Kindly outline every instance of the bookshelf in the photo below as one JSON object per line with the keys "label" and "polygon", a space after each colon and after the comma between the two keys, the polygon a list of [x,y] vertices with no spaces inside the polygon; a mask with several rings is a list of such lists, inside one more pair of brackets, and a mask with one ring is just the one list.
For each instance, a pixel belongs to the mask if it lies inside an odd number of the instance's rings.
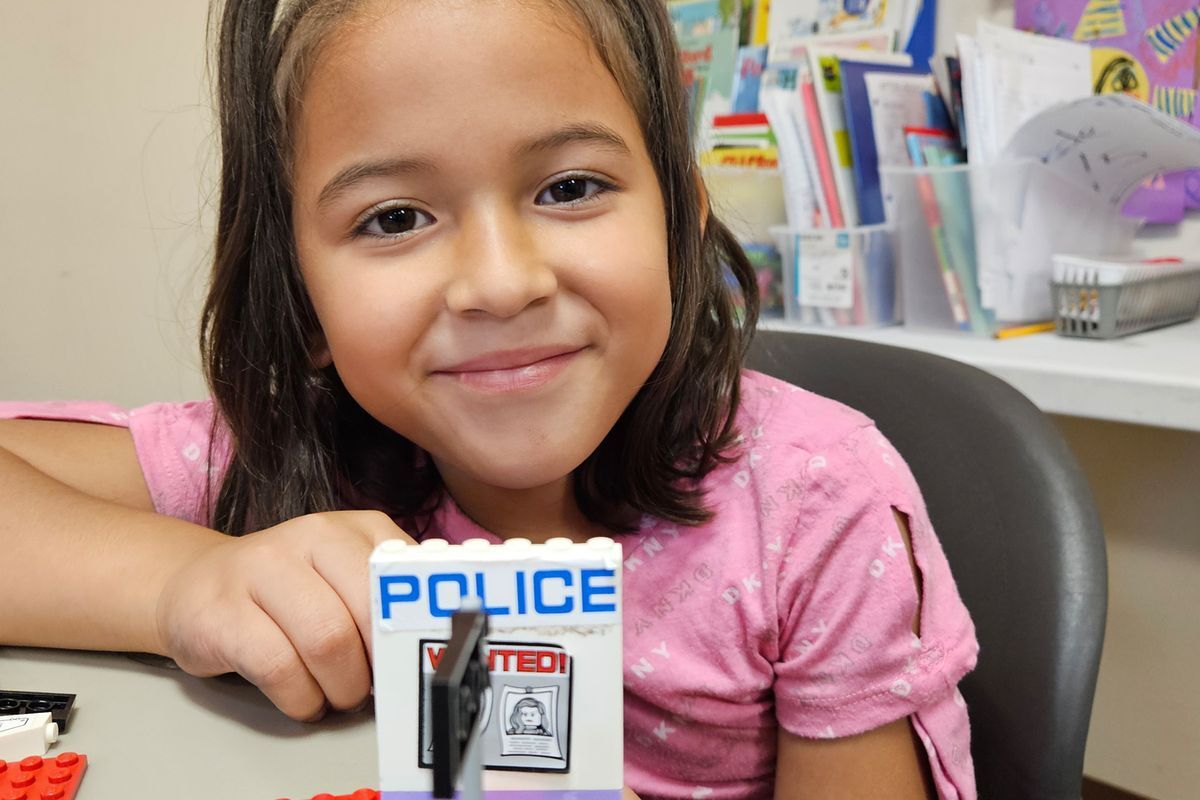
{"label": "bookshelf", "polygon": [[869,329],[803,327],[780,320],[764,320],[759,326],[765,329],[790,330],[855,338],[932,353],[977,366],[1013,385],[1047,413],[1200,432],[1200,320],[1114,340],[1100,341],[1067,338],[1047,333],[1002,340],[894,327]]}

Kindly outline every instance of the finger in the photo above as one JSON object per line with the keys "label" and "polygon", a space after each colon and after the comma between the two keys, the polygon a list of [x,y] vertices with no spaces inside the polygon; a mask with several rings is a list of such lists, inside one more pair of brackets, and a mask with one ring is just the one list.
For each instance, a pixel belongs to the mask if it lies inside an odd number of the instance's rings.
{"label": "finger", "polygon": [[370,670],[364,643],[354,619],[338,594],[317,572],[306,569],[289,570],[286,579],[265,581],[256,586],[254,600],[282,631],[333,708],[346,711],[359,706],[368,695],[370,688]]}
{"label": "finger", "polygon": [[289,639],[267,613],[257,606],[252,606],[249,614],[238,626],[240,642],[230,660],[231,667],[261,690],[283,713],[298,721],[318,720],[324,713],[326,698],[324,692],[308,670]]}
{"label": "finger", "polygon": [[415,541],[384,514],[376,512],[346,512],[346,517],[363,537],[364,549],[341,545],[341,540],[335,543],[332,537],[323,539],[311,548],[312,566],[338,595],[353,617],[368,655],[372,657],[372,623],[370,609],[369,559],[372,546],[388,540],[397,539],[413,542]]}
{"label": "finger", "polygon": [[357,529],[366,535],[375,546],[384,541],[398,539],[411,543],[416,543],[415,539],[406,532],[385,513],[372,511],[349,512],[353,517]]}

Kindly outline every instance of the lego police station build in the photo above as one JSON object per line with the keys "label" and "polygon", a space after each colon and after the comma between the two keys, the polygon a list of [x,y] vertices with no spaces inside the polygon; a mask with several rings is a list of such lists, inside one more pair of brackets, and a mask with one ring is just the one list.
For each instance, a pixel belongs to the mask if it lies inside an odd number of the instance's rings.
{"label": "lego police station build", "polygon": [[[397,541],[380,544],[371,559],[376,715],[383,800],[417,800],[431,797],[433,750],[430,715],[431,681],[446,650],[451,616],[464,605],[485,611],[491,631],[483,652],[490,674],[489,691],[484,692],[477,740],[484,769],[483,788],[488,798],[516,798],[535,791],[540,798],[564,796],[619,800],[623,784],[622,751],[621,547],[610,539],[597,537],[584,544],[556,538],[540,545],[517,539],[495,546],[479,538],[456,546],[437,539],[417,545]],[[586,759],[572,733],[587,732]]]}

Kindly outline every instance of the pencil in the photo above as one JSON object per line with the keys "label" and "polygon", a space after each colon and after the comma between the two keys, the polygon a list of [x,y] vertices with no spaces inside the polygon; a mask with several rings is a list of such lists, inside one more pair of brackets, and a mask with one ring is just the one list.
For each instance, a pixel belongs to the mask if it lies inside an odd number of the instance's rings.
{"label": "pencil", "polygon": [[1023,326],[1000,329],[995,334],[995,339],[1005,339],[1039,333],[1054,331],[1056,327],[1055,321],[1047,321]]}

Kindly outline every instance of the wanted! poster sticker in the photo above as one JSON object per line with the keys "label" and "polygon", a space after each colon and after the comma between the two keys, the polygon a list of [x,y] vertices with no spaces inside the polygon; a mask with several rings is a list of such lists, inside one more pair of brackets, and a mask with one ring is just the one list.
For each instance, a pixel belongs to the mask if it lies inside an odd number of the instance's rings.
{"label": "wanted! poster sticker", "polygon": [[[483,699],[483,728],[480,733],[481,759],[486,769],[546,772],[567,772],[569,766],[571,707],[572,659],[564,648],[557,644],[489,641],[485,649],[489,670],[490,686]],[[447,641],[423,639],[419,642],[421,723],[419,761],[421,767],[432,768],[432,751],[430,713],[432,679],[446,647]]]}

